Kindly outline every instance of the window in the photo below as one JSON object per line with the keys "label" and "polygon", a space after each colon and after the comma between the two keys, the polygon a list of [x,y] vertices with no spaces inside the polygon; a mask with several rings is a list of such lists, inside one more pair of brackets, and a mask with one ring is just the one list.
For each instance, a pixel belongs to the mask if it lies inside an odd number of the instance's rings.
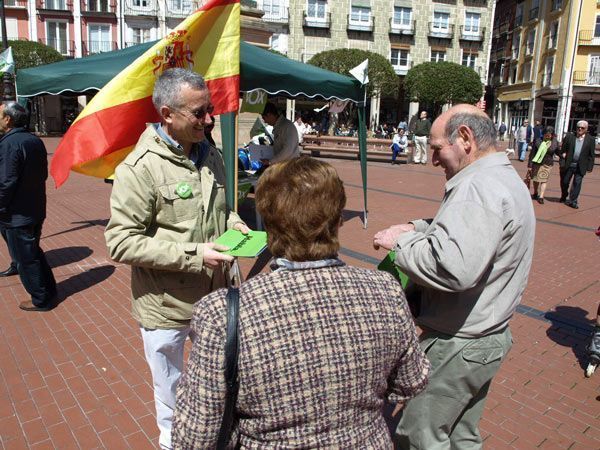
{"label": "window", "polygon": [[514,59],[518,59],[520,51],[520,36],[519,34],[515,34],[513,38],[512,51],[513,60]]}
{"label": "window", "polygon": [[149,41],[150,41],[150,29],[144,28],[133,28],[131,29],[132,35],[132,41],[134,44],[138,44],[145,43]]}
{"label": "window", "polygon": [[151,0],[132,0],[133,2],[133,6],[136,7],[140,7],[145,8],[149,6],[149,1]]}
{"label": "window", "polygon": [[527,82],[531,81],[531,69],[532,65],[531,61],[527,61],[529,62],[524,63],[522,67],[522,80],[523,82]]}
{"label": "window", "polygon": [[407,67],[409,64],[409,50],[401,49],[391,49],[391,56],[390,60],[393,67]]}
{"label": "window", "polygon": [[515,26],[519,26],[522,25],[523,21],[523,7],[524,3],[518,3],[516,7],[515,20]]}
{"label": "window", "polygon": [[468,67],[469,67],[475,70],[477,57],[477,53],[472,53],[464,51],[463,50],[462,61],[462,65]]}
{"label": "window", "polygon": [[600,55],[591,55],[590,60],[590,66],[588,78],[587,83],[591,85],[600,85]]}
{"label": "window", "polygon": [[307,0],[307,12],[306,14],[308,18],[320,20],[325,20],[327,4],[326,0]]}
{"label": "window", "polygon": [[281,12],[281,0],[263,0],[262,3],[262,9],[265,13],[265,15],[273,17],[273,16],[278,17],[280,16]]}
{"label": "window", "polygon": [[394,7],[393,20],[393,25],[398,27],[405,28],[410,28],[412,20],[412,9],[405,7]]}
{"label": "window", "polygon": [[478,35],[480,27],[480,14],[467,12],[465,14],[465,21],[464,30],[465,34]]}
{"label": "window", "polygon": [[553,0],[552,3],[552,11],[554,11],[558,10],[562,8],[562,0]]}
{"label": "window", "polygon": [[510,80],[511,84],[512,84],[516,83],[517,71],[517,67],[515,66],[516,67],[511,67],[511,73]]}
{"label": "window", "polygon": [[450,14],[448,13],[438,12],[434,12],[434,16],[433,27],[434,30],[442,30],[447,31],[449,28],[449,22]]}
{"label": "window", "polygon": [[539,0],[532,0],[531,5],[531,7],[529,11],[529,20],[537,19],[539,16]]}
{"label": "window", "polygon": [[[5,19],[6,23],[6,27],[7,31],[6,35],[9,40],[15,40],[19,38],[18,31],[18,22],[17,18],[6,17]],[[0,31],[1,29],[1,22],[0,24]]]}
{"label": "window", "polygon": [[57,10],[66,10],[66,0],[46,0],[46,9]]}
{"label": "window", "polygon": [[534,29],[529,31],[527,39],[526,51],[526,55],[533,55],[534,50],[535,46],[535,38],[536,30]]}
{"label": "window", "polygon": [[594,33],[594,38],[596,38],[600,37],[600,16],[599,14],[596,18]]}
{"label": "window", "polygon": [[108,0],[89,0],[88,3],[88,11],[99,12],[109,12]]}
{"label": "window", "polygon": [[551,56],[546,58],[546,65],[544,75],[543,85],[546,86],[550,85],[552,80],[552,76],[554,63],[554,56]]}
{"label": "window", "polygon": [[48,21],[47,24],[47,35],[48,45],[53,48],[61,54],[66,55],[68,54],[67,27],[67,22],[56,22]]}
{"label": "window", "polygon": [[367,7],[362,7],[352,6],[351,11],[350,20],[353,22],[358,22],[364,24],[369,24],[370,20],[371,9]]}
{"label": "window", "polygon": [[558,35],[558,31],[559,23],[558,21],[553,21],[555,22],[552,22],[549,29],[549,33],[548,48],[552,48],[550,49],[556,48]]}
{"label": "window", "polygon": [[89,42],[88,49],[89,53],[97,53],[110,51],[112,50],[112,46],[110,38],[110,25],[93,25],[89,24]]}
{"label": "window", "polygon": [[446,59],[446,53],[445,51],[437,50],[432,50],[431,53],[431,62],[436,62],[445,61]]}

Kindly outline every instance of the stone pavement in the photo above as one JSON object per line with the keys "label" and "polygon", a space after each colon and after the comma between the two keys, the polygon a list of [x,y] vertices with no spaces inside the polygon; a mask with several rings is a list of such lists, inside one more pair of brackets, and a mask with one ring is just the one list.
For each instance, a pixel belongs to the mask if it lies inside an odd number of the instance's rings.
{"label": "stone pavement", "polygon": [[[129,267],[111,262],[105,248],[103,230],[109,216],[110,186],[99,180],[72,173],[66,184],[57,191],[48,181],[48,214],[41,242],[57,279],[61,302],[52,312],[36,313],[19,311],[17,304],[28,298],[17,277],[0,279],[0,365],[0,445],[2,449],[133,449],[156,448],[158,434],[154,420],[151,378],[145,362],[139,331],[129,312]],[[600,243],[593,232],[600,223],[600,166],[584,179],[579,211],[559,203],[558,170],[553,171],[545,205],[534,204],[538,220],[533,267],[523,301],[511,323],[515,344],[493,383],[481,425],[486,449],[600,449],[600,373],[590,379],[584,378],[585,348],[600,298],[599,263]],[[428,166],[369,163],[369,211],[368,230],[363,229],[361,177],[357,160],[330,160],[345,182],[348,198],[344,225],[341,230],[342,257],[350,264],[372,268],[384,255],[371,247],[372,234],[385,227],[414,218],[431,216],[437,210],[445,182],[441,169]],[[243,261],[242,268],[246,276],[263,269],[263,262]],[[4,243],[0,247],[0,271],[10,263]],[[524,174],[525,164],[513,161],[519,173]],[[47,139],[48,151],[55,149],[56,139]],[[252,220],[248,206],[241,209]]]}

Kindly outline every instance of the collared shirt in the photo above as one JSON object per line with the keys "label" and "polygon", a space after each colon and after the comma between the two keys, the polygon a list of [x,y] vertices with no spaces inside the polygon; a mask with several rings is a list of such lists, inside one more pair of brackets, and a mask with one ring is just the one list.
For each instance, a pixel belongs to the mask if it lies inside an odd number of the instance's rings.
{"label": "collared shirt", "polygon": [[[190,153],[189,158],[199,170],[208,154],[210,143],[205,139],[198,143],[193,143]],[[176,141],[165,132],[162,127],[160,123],[152,123],[157,133],[169,146],[174,147],[183,152],[183,147]]]}
{"label": "collared shirt", "polygon": [[435,217],[429,221],[421,220],[414,221],[415,231],[402,234],[395,245],[396,263],[416,284],[423,286],[421,311],[417,321],[420,325],[446,334],[469,338],[483,336],[504,329],[520,301],[526,286],[532,259],[535,230],[535,218],[528,190],[504,153],[495,153],[476,160],[446,182],[444,199]]}

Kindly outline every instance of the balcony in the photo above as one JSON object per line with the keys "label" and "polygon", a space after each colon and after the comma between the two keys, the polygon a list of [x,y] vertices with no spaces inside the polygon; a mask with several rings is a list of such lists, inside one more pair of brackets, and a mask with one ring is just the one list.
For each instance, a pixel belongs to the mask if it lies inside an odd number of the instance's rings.
{"label": "balcony", "polygon": [[73,4],[72,0],[37,0],[36,4],[36,8],[39,10],[49,11],[56,12],[67,12],[70,16],[73,9]]}
{"label": "balcony", "polygon": [[74,41],[70,40],[61,39],[45,38],[41,38],[37,40],[39,42],[53,48],[62,55],[70,58],[74,57]]}
{"label": "balcony", "polygon": [[347,31],[353,31],[373,33],[374,25],[373,17],[370,15],[368,16],[368,20],[353,20],[351,14],[348,14],[347,19]]}
{"label": "balcony", "polygon": [[409,70],[413,67],[413,61],[409,60],[406,65],[393,65],[394,72],[398,75],[405,76]]}
{"label": "balcony", "polygon": [[99,53],[109,52],[118,49],[117,42],[111,41],[82,41],[83,52],[83,56],[87,56]]}
{"label": "balcony", "polygon": [[273,12],[271,11],[267,12],[263,15],[262,20],[266,22],[277,23],[289,23],[289,13],[288,8],[280,5],[279,12]]}
{"label": "balcony", "polygon": [[311,16],[307,16],[306,12],[304,12],[303,22],[303,26],[309,28],[329,29],[331,22],[331,13],[327,13],[324,17]]}
{"label": "balcony", "polygon": [[113,0],[81,0],[81,11],[83,15],[90,17],[111,17],[116,14],[117,10],[116,2]]}
{"label": "balcony", "polygon": [[518,28],[522,27],[523,23],[523,17],[522,15],[518,15],[515,17],[514,26],[516,28]]}
{"label": "balcony", "polygon": [[125,15],[134,16],[138,15],[141,16],[156,16],[158,11],[157,6],[156,0],[125,0],[124,11]]}
{"label": "balcony", "polygon": [[465,30],[465,28],[462,24],[460,27],[460,39],[466,41],[482,42],[484,40],[485,32],[485,27],[479,27],[475,30],[469,29],[471,30]]}
{"label": "balcony", "polygon": [[600,45],[600,36],[598,37],[594,36],[594,30],[580,30],[579,35],[578,44],[581,45],[592,46],[596,46]]}
{"label": "balcony", "polygon": [[197,0],[166,0],[166,16],[176,18],[185,18],[193,12],[200,8],[200,2]]}
{"label": "balcony", "polygon": [[445,39],[452,39],[454,32],[454,24],[446,24],[446,26],[440,26],[440,24],[435,22],[429,22],[428,25],[429,29],[428,36],[432,38]]}
{"label": "balcony", "polygon": [[584,85],[593,86],[600,85],[600,70],[595,70],[593,71],[577,71],[573,72],[573,83],[579,85]]}
{"label": "balcony", "polygon": [[531,8],[529,11],[529,21],[535,21],[539,19],[539,7],[535,7],[537,8]]}
{"label": "balcony", "polygon": [[400,35],[406,35],[411,36],[415,34],[416,26],[416,19],[407,25],[405,24],[395,23],[393,19],[394,18],[390,18],[390,23],[389,34]]}
{"label": "balcony", "polygon": [[28,4],[28,0],[5,0],[4,2],[5,8],[6,8],[13,9],[11,8],[20,9],[26,9]]}

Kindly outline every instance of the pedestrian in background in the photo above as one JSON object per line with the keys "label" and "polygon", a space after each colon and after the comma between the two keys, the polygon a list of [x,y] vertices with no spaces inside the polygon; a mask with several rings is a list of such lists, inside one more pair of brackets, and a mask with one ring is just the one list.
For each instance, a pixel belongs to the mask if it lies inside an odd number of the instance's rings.
{"label": "pedestrian in background", "polygon": [[134,149],[117,168],[111,196],[111,217],[104,233],[111,259],[131,266],[132,313],[140,328],[146,360],[152,373],[157,424],[160,431],[159,444],[162,449],[171,449],[171,431],[176,389],[183,366],[184,345],[188,337],[193,340],[195,336],[190,327],[193,304],[203,296],[227,284],[222,263],[231,261],[232,257],[218,251],[222,249],[212,242],[230,227],[246,234],[249,230],[236,213],[227,211],[225,196],[225,170],[221,152],[206,141],[204,129],[212,123],[211,114],[213,110],[210,93],[200,74],[179,68],[164,71],[156,80],[152,100],[161,119],[160,123],[149,124],[140,137]]}
{"label": "pedestrian in background", "polygon": [[404,128],[400,128],[397,133],[394,134],[393,138],[393,142],[391,146],[393,154],[392,153],[392,158],[391,165],[398,164],[398,162],[396,161],[398,154],[402,154],[406,153],[408,146],[408,141]]}
{"label": "pedestrian in background", "polygon": [[444,169],[447,180],[443,199],[435,218],[393,226],[376,234],[373,246],[395,250],[395,264],[421,289],[420,310],[416,319],[423,332],[420,337],[421,345],[432,365],[429,385],[423,392],[407,403],[396,431],[396,442],[400,449],[466,449],[481,448],[482,441],[478,426],[491,382],[512,345],[512,339],[508,324],[525,290],[532,260],[535,231],[535,218],[529,194],[524,184],[505,154],[496,149],[497,132],[493,123],[485,113],[471,105],[457,105],[443,114],[434,122],[431,132],[432,163]]}
{"label": "pedestrian in background", "polygon": [[507,129],[506,124],[503,122],[502,121],[498,128],[499,138],[502,141],[504,141],[505,134]]}
{"label": "pedestrian in background", "polygon": [[517,130],[515,134],[515,140],[517,143],[518,149],[518,153],[519,161],[525,161],[526,155],[527,150],[529,145],[531,145],[533,137],[533,129],[529,124],[529,120],[525,119],[522,124]]}
{"label": "pedestrian in background", "polygon": [[543,132],[542,139],[535,139],[529,158],[527,177],[530,177],[533,182],[533,187],[534,191],[531,197],[539,203],[544,205],[544,196],[546,188],[552,169],[554,162],[554,156],[559,154],[559,145],[555,137],[553,127],[546,127]]}
{"label": "pedestrian in background", "polygon": [[420,114],[419,120],[416,121],[414,129],[414,140],[415,146],[413,162],[417,164],[427,164],[427,144],[431,128],[431,123],[427,116],[427,112],[423,110]]}
{"label": "pedestrian in background", "polygon": [[[593,137],[588,134],[588,121],[580,120],[576,126],[576,134],[570,133],[563,139],[561,150],[561,196],[560,201],[575,209],[579,209],[578,199],[581,189],[583,178],[587,173],[591,173],[594,167],[595,153],[595,141]],[[569,193],[569,184],[571,184],[571,188]]]}

